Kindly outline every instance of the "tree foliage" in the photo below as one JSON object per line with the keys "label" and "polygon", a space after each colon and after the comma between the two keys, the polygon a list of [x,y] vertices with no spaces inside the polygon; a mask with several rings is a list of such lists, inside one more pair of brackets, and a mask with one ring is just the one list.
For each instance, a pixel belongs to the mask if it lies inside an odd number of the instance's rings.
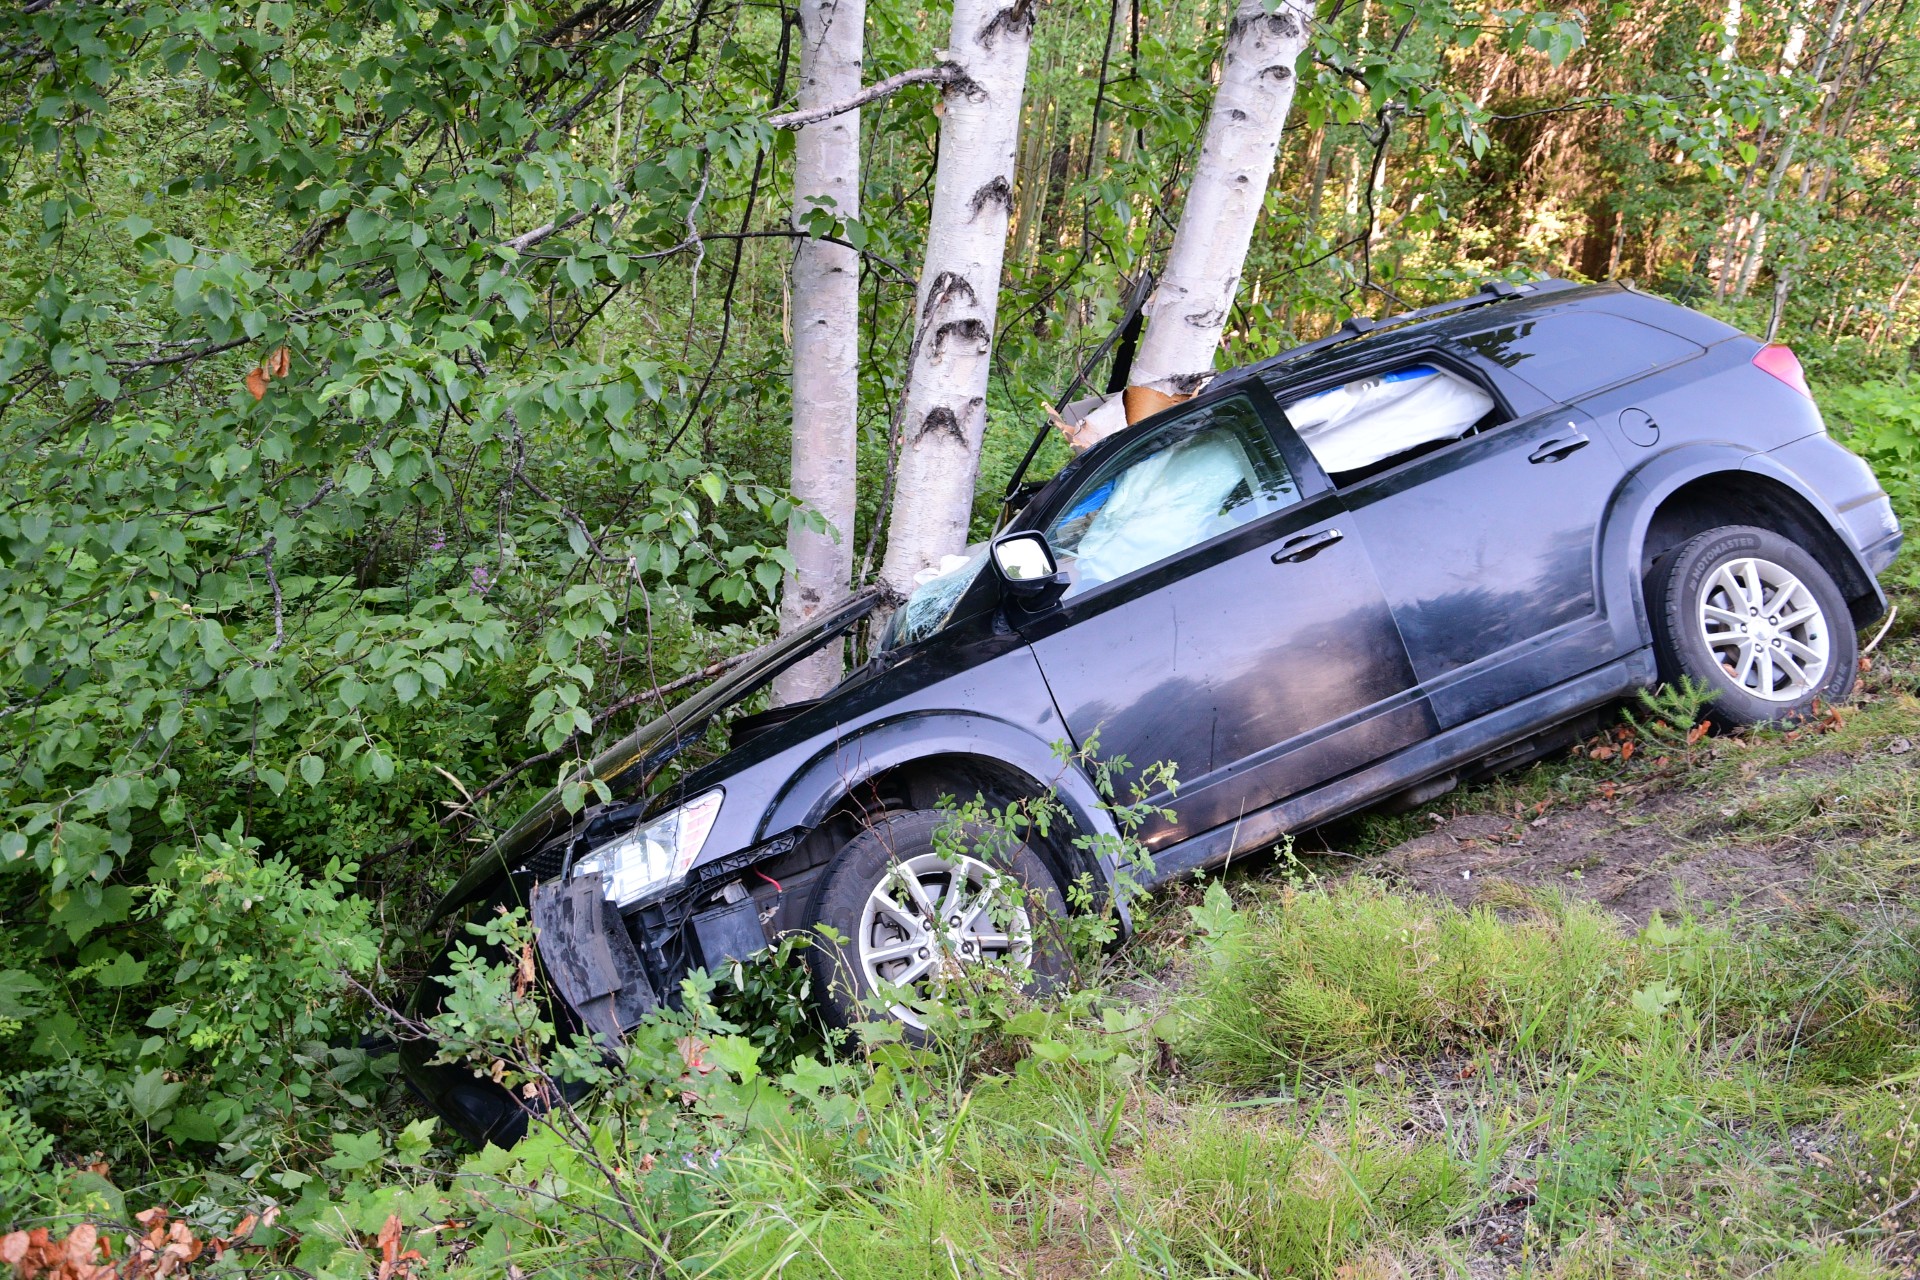
{"label": "tree foliage", "polygon": [[[861,257],[861,441],[855,572],[874,572],[898,414],[940,117],[931,90],[912,88],[863,112],[860,217],[815,208],[793,229],[790,137],[765,123],[794,96],[792,10],[683,0],[304,0],[235,7],[193,0],[22,0],[0,34],[0,844],[0,1196],[88,1195],[90,1158],[180,1180],[179,1195],[297,1194],[344,1130],[403,1124],[389,1067],[359,1047],[367,1000],[417,976],[416,921],[470,847],[687,675],[763,636],[787,561],[787,267],[797,234],[843,241]],[[1899,5],[1832,1],[1749,11],[1734,40],[1699,6],[1325,0],[1221,359],[1259,357],[1346,318],[1458,295],[1489,275],[1623,276],[1795,342],[1831,401],[1912,508],[1916,432],[1905,350],[1920,328],[1915,241],[1919,36]],[[976,532],[1052,396],[1108,329],[1129,277],[1162,261],[1203,124],[1227,7],[1217,0],[1039,7],[1014,188]],[[945,15],[870,4],[868,79],[927,65]]]}

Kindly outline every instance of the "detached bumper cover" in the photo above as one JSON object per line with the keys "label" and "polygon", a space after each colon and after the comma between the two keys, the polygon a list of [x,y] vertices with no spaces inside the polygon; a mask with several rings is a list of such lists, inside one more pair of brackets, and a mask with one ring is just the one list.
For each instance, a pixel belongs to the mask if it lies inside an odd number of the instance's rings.
{"label": "detached bumper cover", "polygon": [[563,884],[551,881],[535,886],[530,909],[536,944],[549,981],[590,1030],[612,1045],[659,1004],[633,940],[618,910],[606,900],[602,876],[592,872]]}

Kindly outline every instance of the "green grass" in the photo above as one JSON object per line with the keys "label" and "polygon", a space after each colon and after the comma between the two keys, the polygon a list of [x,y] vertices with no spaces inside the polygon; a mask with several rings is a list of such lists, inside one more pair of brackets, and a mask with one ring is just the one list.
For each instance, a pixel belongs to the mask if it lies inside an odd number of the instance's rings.
{"label": "green grass", "polygon": [[1375,881],[1356,879],[1323,888],[1290,892],[1212,937],[1201,987],[1204,1008],[1191,1020],[1187,1052],[1212,1077],[1246,1084],[1273,1078],[1295,1062],[1353,1065],[1383,1054],[1445,1053],[1483,1044],[1560,1054],[1592,1039],[1615,1039],[1631,1024],[1630,995],[1648,966],[1611,919],[1591,906],[1548,899],[1527,900],[1525,916],[1508,922],[1486,908],[1468,911],[1390,891]]}

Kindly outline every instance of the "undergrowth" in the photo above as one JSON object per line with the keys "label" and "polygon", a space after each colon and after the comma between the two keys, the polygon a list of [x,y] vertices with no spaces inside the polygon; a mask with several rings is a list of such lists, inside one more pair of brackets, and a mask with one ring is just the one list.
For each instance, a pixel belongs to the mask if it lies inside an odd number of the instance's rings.
{"label": "undergrowth", "polygon": [[[948,989],[927,1012],[944,1037],[911,1047],[877,1025],[840,1039],[795,1014],[807,982],[795,942],[770,961],[687,984],[682,1009],[649,1020],[613,1056],[547,1025],[527,979],[524,921],[502,916],[474,933],[440,1037],[450,1051],[543,1104],[531,1136],[512,1150],[462,1151],[431,1121],[379,1092],[377,1059],[327,1043],[343,988],[298,977],[323,966],[360,984],[378,957],[329,950],[322,922],[339,897],[310,897],[241,840],[217,846],[219,865],[181,861],[142,918],[182,934],[181,1034],[210,1054],[270,1069],[265,1037],[303,1028],[314,1043],[285,1071],[284,1089],[331,1100],[332,1131],[289,1144],[259,1119],[191,1176],[138,1183],[37,1126],[34,1089],[72,1094],[83,1082],[19,1077],[0,1116],[0,1178],[26,1265],[39,1266],[96,1223],[121,1259],[189,1241],[199,1268],[282,1268],[314,1276],[536,1275],[707,1277],[1306,1276],[1340,1280],[1418,1275],[1867,1277],[1912,1273],[1920,1241],[1920,920],[1911,911],[1920,633],[1902,626],[1875,656],[1856,704],[1786,733],[1706,734],[1676,694],[1561,758],[1456,794],[1418,813],[1349,825],[1352,845],[1391,844],[1477,811],[1528,830],[1545,815],[1606,813],[1669,833],[1679,859],[1732,842],[1776,850],[1808,869],[1792,892],[1714,902],[1685,895],[1635,928],[1582,889],[1485,880],[1465,906],[1372,875],[1367,861],[1303,854],[1136,903],[1133,941],[1103,953],[1110,924],[1079,929],[1080,981],[1040,1002],[1005,980]],[[182,1062],[163,1061],[121,1108],[146,1116],[144,1142],[180,1144],[217,1102]],[[277,956],[285,971],[222,971],[221,929]],[[957,805],[969,828],[1020,831],[1039,816]],[[212,929],[202,938],[178,906],[188,901]],[[47,994],[19,988],[0,997],[32,1006]]]}

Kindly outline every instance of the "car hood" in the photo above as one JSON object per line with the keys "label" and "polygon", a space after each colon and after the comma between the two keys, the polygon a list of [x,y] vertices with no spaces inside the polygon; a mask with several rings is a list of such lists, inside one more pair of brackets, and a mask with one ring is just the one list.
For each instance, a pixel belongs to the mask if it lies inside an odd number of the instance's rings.
{"label": "car hood", "polygon": [[703,689],[604,749],[533,805],[471,864],[435,908],[430,924],[481,897],[496,880],[518,867],[532,851],[592,814],[593,805],[578,815],[568,812],[561,798],[566,786],[598,780],[617,796],[636,798],[667,763],[703,735],[715,717],[755,694],[780,673],[848,631],[874,611],[882,598],[878,589],[868,589],[820,613],[812,623],[750,653]]}

